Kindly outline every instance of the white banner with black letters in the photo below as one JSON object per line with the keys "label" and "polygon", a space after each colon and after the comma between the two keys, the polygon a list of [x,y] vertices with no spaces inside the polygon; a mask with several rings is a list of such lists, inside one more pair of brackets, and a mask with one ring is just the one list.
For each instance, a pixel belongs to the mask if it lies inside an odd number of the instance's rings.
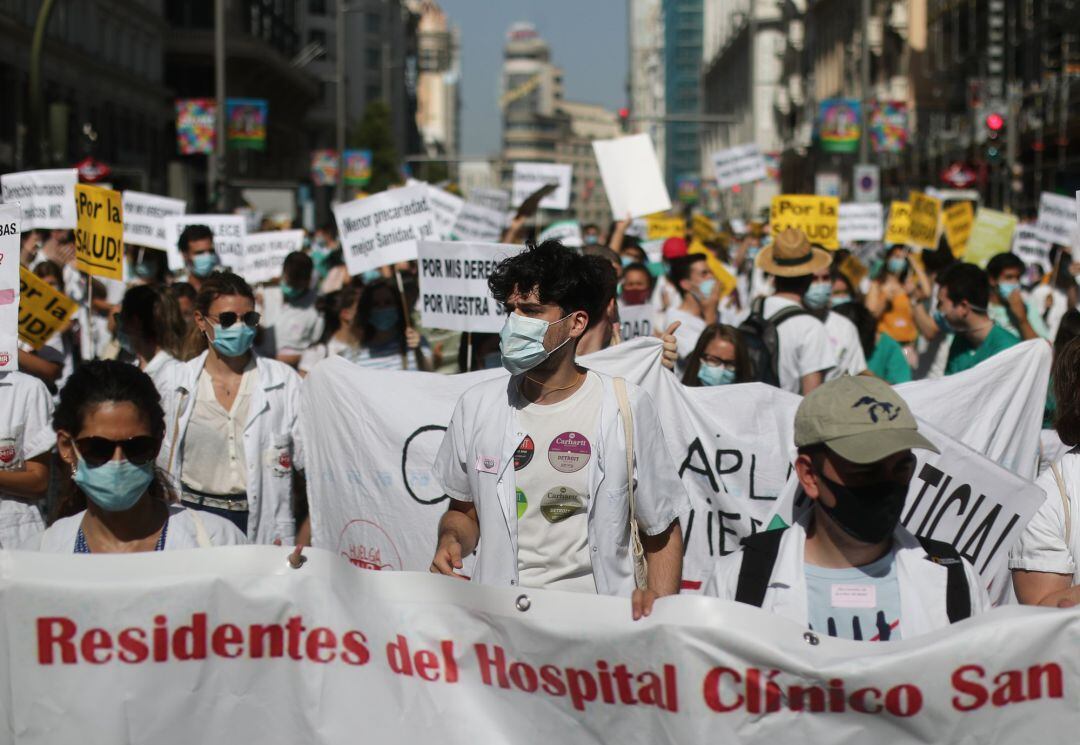
{"label": "white banner with black letters", "polygon": [[418,184],[379,193],[371,196],[337,205],[333,210],[348,271],[352,277],[369,270],[401,262],[415,260],[418,241],[433,238],[435,234],[435,218],[429,203],[426,184]]}
{"label": "white banner with black letters", "polygon": [[426,328],[441,329],[464,332],[498,333],[504,324],[505,316],[500,306],[492,297],[488,288],[488,277],[497,264],[522,250],[522,246],[484,243],[421,241],[418,248],[421,325]]}

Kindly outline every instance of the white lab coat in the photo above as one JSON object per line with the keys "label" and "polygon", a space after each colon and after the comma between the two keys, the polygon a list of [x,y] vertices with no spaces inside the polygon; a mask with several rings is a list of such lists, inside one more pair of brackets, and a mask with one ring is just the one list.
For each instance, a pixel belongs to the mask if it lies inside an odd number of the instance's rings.
{"label": "white lab coat", "polygon": [[[518,429],[510,400],[519,377],[486,380],[465,392],[458,402],[435,462],[434,471],[446,493],[455,500],[475,503],[481,535],[472,580],[481,584],[514,585],[518,583],[516,488],[513,454],[527,433]],[[633,561],[629,551],[629,508],[625,437],[612,378],[601,374],[603,389],[599,426],[592,458],[588,465],[589,499],[587,509],[587,529],[594,580],[598,594],[629,596],[635,587]],[[646,535],[658,535],[690,510],[690,503],[670,453],[651,397],[637,386],[626,383],[633,418],[635,448],[636,508],[639,527]],[[496,460],[489,468],[483,461]]]}
{"label": "white lab coat", "polygon": [[[47,388],[38,378],[16,371],[0,374],[0,468],[21,468],[25,462],[50,451],[55,444],[56,437],[51,425],[53,410],[52,398]],[[0,548],[13,548],[46,529],[38,505],[25,502],[14,496],[0,491]]]}
{"label": "white lab coat", "polygon": [[[301,380],[293,369],[278,361],[255,356],[257,381],[252,392],[244,435],[244,448],[247,470],[247,497],[249,505],[248,538],[253,544],[270,544],[277,538],[285,545],[292,545],[295,538],[295,522],[292,507],[292,469],[303,470],[303,452],[298,424],[299,398]],[[186,363],[187,379],[178,382],[166,413],[167,436],[158,460],[170,475],[178,490],[183,466],[184,438],[194,407],[198,379],[203,370],[208,351]]]}
{"label": "white lab coat", "polygon": [[[893,535],[897,576],[900,593],[900,614],[903,638],[907,639],[949,626],[946,602],[947,568],[929,560],[917,538],[899,523]],[[809,626],[809,615],[804,553],[806,537],[806,526],[811,514],[808,510],[784,534],[762,606],[763,610],[782,616],[804,626]],[[706,595],[734,601],[744,552],[740,551],[718,560],[702,592]],[[982,581],[966,559],[963,564],[970,591],[972,617],[989,610],[990,602]]]}

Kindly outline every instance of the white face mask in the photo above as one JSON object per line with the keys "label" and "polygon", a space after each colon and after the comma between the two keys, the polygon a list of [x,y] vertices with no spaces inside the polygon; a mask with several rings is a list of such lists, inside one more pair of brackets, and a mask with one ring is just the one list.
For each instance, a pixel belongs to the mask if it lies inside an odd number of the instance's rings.
{"label": "white face mask", "polygon": [[536,367],[570,341],[570,336],[552,351],[546,350],[543,343],[549,326],[566,320],[570,315],[553,322],[528,317],[515,313],[510,313],[500,333],[500,349],[503,366],[512,374],[520,374]]}

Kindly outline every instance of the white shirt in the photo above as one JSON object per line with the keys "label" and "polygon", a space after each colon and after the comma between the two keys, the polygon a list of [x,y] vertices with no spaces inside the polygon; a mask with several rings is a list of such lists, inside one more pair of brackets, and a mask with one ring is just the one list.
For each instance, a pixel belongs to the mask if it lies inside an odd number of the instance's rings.
{"label": "white shirt", "polygon": [[324,320],[315,305],[316,293],[312,290],[291,302],[285,300],[281,288],[276,285],[262,289],[262,305],[263,317],[262,326],[263,340],[261,348],[267,356],[276,356],[276,354],[297,354],[317,343],[323,332]]}
{"label": "white shirt", "polygon": [[[1035,481],[1046,493],[1046,498],[1039,508],[1010,552],[1009,569],[1071,575],[1073,584],[1080,582],[1080,469],[1080,453],[1067,453],[1056,463],[1066,489],[1063,497],[1052,469],[1048,468]],[[1070,540],[1066,542],[1066,517],[1064,501],[1067,497],[1069,505]]]}
{"label": "white shirt", "polygon": [[299,364],[299,370],[305,373],[309,373],[317,364],[328,357],[337,355],[349,349],[350,345],[335,338],[331,337],[326,343],[315,344],[307,349],[301,354],[301,358]]}
{"label": "white shirt", "polygon": [[177,382],[184,375],[185,365],[163,349],[159,349],[143,370],[152,380],[163,400],[173,391]]}
{"label": "white shirt", "polygon": [[[778,368],[780,388],[801,395],[801,379],[806,375],[819,371],[826,372],[838,364],[824,324],[813,315],[805,314],[785,320],[777,329],[779,352]],[[766,321],[784,308],[792,306],[801,307],[794,301],[776,296],[770,296],[765,299],[763,313]]]}
{"label": "white shirt", "polygon": [[[247,545],[247,539],[232,522],[213,514],[191,510],[179,505],[168,505],[169,513],[163,550],[202,548],[197,521],[201,522],[205,537],[210,546]],[[73,553],[77,535],[86,510],[78,514],[58,520],[40,536],[25,543],[19,548],[52,553]]]}
{"label": "white shirt", "polygon": [[[43,382],[29,374],[14,371],[0,374],[0,470],[23,470],[27,461],[50,451],[55,444],[56,437],[51,425],[53,409],[52,398]],[[13,495],[0,491],[0,548],[13,548],[25,540],[43,531],[45,527],[37,504],[28,503]]]}
{"label": "white shirt", "polygon": [[242,494],[246,489],[246,460],[242,442],[244,426],[247,422],[250,402],[256,374],[253,359],[242,374],[238,391],[230,409],[226,410],[216,397],[212,378],[204,368],[198,378],[196,399],[184,442],[185,456],[181,479],[182,484],[198,491],[220,495]]}
{"label": "white shirt", "polygon": [[[1028,306],[1029,314],[1033,312],[1041,318],[1045,315],[1044,323],[1048,332],[1048,338],[1052,343],[1056,336],[1062,318],[1069,308],[1067,297],[1065,293],[1049,285],[1039,285],[1031,290]],[[1045,309],[1048,296],[1052,298],[1049,310]]]}
{"label": "white shirt", "polygon": [[825,376],[825,381],[830,381],[845,375],[859,375],[867,369],[867,364],[857,328],[849,319],[837,313],[829,311],[826,316],[824,323],[833,352],[837,360],[837,364]]}

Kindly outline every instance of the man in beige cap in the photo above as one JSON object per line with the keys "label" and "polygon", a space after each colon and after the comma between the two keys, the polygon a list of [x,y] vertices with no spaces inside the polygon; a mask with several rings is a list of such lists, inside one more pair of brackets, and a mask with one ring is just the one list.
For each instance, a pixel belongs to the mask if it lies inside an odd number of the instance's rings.
{"label": "man in beige cap", "polygon": [[788,528],[759,533],[744,540],[742,550],[719,560],[705,588],[705,594],[754,605],[800,623],[821,634],[855,640],[878,641],[912,638],[989,609],[989,599],[975,570],[948,544],[917,538],[899,522],[916,462],[911,449],[938,451],[919,431],[907,404],[883,380],[848,376],[824,384],[804,399],[796,413],[794,431],[798,452],[794,471],[809,505]]}
{"label": "man in beige cap", "polygon": [[[755,300],[747,323],[742,324],[744,329],[750,326],[762,329],[761,337],[774,335],[778,348],[774,356],[771,352],[764,361],[751,354],[756,366],[771,365],[775,372],[755,370],[755,379],[777,385],[784,390],[805,395],[823,383],[826,373],[838,363],[823,322],[806,311],[802,299],[812,283],[815,273],[830,266],[833,258],[825,249],[813,247],[802,230],[788,228],[776,235],[772,244],[764,248],[755,258],[755,265],[773,277],[775,294]],[[763,341],[766,347],[772,345],[767,341]]]}

